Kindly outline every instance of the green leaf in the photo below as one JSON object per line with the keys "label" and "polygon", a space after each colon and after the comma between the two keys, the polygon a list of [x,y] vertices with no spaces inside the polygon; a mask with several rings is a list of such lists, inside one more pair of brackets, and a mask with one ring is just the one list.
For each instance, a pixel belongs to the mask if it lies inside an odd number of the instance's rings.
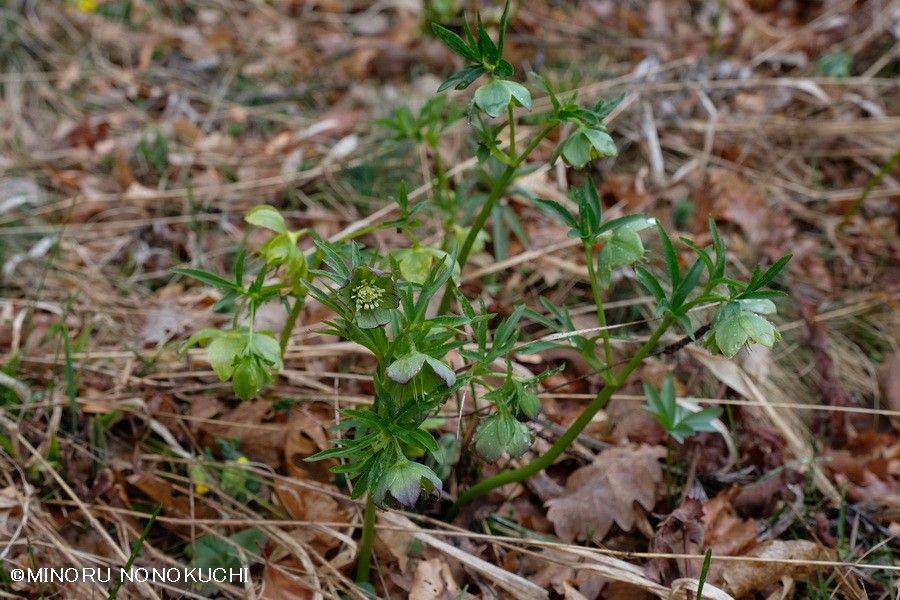
{"label": "green leaf", "polygon": [[502,80],[493,80],[478,88],[474,95],[474,100],[475,104],[491,117],[497,118],[506,108],[512,97],[512,93]]}
{"label": "green leaf", "polygon": [[478,46],[483,61],[490,65],[494,65],[497,61],[499,57],[499,52],[497,47],[491,39],[483,25],[480,13],[476,15]]}
{"label": "green leaf", "polygon": [[651,293],[657,302],[661,302],[665,300],[665,293],[661,286],[654,276],[642,266],[639,265],[635,267],[635,272],[640,283],[647,291]]}
{"label": "green leaf", "polygon": [[566,225],[573,229],[578,229],[578,224],[571,212],[559,202],[552,200],[538,198],[534,200],[535,203],[546,211],[558,217]]}
{"label": "green leaf", "polygon": [[173,268],[172,272],[187,276],[212,286],[225,290],[241,290],[235,283],[212,273],[203,270],[191,268]]}
{"label": "green leaf", "polygon": [[268,229],[277,233],[287,233],[288,229],[286,225],[283,217],[278,210],[269,205],[259,205],[248,211],[245,217],[245,221],[252,225]]}
{"label": "green leaf", "polygon": [[513,76],[514,70],[511,64],[507,60],[500,58],[495,67],[493,72],[495,76],[502,77],[508,77]]}
{"label": "green leaf", "polygon": [[472,62],[481,62],[481,56],[472,49],[464,42],[460,36],[446,28],[436,23],[432,23],[432,29],[436,36],[449,48],[455,53]]}
{"label": "green leaf", "polygon": [[508,24],[510,1],[506,0],[502,14],[499,23],[499,29],[497,47],[498,55],[502,56],[505,43],[505,35]]}
{"label": "green leaf", "polygon": [[617,156],[618,152],[614,142],[610,135],[606,132],[598,129],[584,129],[583,134],[587,138],[596,151],[596,155],[603,157]]}
{"label": "green leaf", "polygon": [[428,356],[418,351],[413,351],[390,364],[386,372],[389,378],[398,383],[403,384],[407,383],[420,372]]}
{"label": "green leaf", "polygon": [[525,107],[529,112],[532,108],[532,99],[530,93],[527,88],[520,84],[519,83],[507,80],[500,80],[503,85],[508,89],[511,95],[519,105]]}
{"label": "green leaf", "polygon": [[696,286],[702,273],[705,264],[698,258],[688,271],[679,285],[673,294],[671,306],[673,310],[681,306]]}
{"label": "green leaf", "polygon": [[235,359],[244,349],[246,345],[246,341],[244,337],[234,333],[228,333],[217,337],[208,345],[207,352],[208,361],[220,380],[224,382],[231,378],[235,369]]}
{"label": "green leaf", "polygon": [[788,264],[793,255],[789,254],[784,256],[779,259],[762,275],[754,282],[753,290],[756,290],[766,285],[772,281],[784,268]]}
{"label": "green leaf", "polygon": [[671,240],[661,223],[656,223],[658,233],[661,243],[663,254],[671,284],[673,290],[677,288],[680,282],[680,270],[676,253]]}
{"label": "green leaf", "polygon": [[600,99],[594,106],[592,110],[599,121],[604,120],[621,102],[624,98],[625,94],[621,94],[613,99]]}
{"label": "green leaf", "polygon": [[467,88],[477,79],[487,72],[483,66],[479,65],[471,65],[455,73],[440,85],[437,92],[441,92],[452,87],[458,90],[462,90]]}

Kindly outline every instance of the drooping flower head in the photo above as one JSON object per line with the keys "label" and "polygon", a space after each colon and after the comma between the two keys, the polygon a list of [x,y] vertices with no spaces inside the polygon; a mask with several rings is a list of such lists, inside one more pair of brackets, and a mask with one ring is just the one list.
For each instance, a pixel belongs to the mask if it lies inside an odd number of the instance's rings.
{"label": "drooping flower head", "polygon": [[435,473],[425,465],[403,458],[387,469],[373,493],[373,501],[379,505],[383,505],[385,496],[388,492],[399,502],[405,506],[410,507],[415,505],[422,491],[423,487],[437,493],[442,489],[442,483]]}

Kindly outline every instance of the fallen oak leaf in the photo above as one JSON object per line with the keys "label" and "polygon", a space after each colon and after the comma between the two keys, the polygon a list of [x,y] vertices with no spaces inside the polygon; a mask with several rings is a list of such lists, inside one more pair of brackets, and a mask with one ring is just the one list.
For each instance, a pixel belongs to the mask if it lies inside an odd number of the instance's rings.
{"label": "fallen oak leaf", "polygon": [[567,542],[589,538],[598,543],[603,540],[614,523],[625,531],[631,530],[636,520],[636,503],[648,511],[655,505],[658,485],[662,480],[662,470],[658,460],[667,454],[663,447],[642,445],[636,448],[618,447],[607,449],[596,457],[593,464],[580,468],[571,474],[566,483],[566,489],[562,496],[549,500],[545,505],[549,507],[547,518],[553,523],[557,536]]}

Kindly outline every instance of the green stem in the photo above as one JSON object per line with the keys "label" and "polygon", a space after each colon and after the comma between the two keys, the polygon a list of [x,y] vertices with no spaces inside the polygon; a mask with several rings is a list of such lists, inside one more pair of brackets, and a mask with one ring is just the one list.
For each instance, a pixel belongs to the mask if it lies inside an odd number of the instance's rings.
{"label": "green stem", "polygon": [[362,534],[359,549],[356,576],[356,583],[370,583],[371,559],[374,536],[376,516],[376,508],[371,496],[367,496],[364,512],[364,516]]}
{"label": "green stem", "polygon": [[[536,148],[541,141],[551,132],[555,125],[551,123],[546,125],[531,141],[522,153],[507,167],[494,184],[481,210],[474,220],[464,241],[459,251],[457,259],[461,270],[464,268],[478,234],[484,226],[498,199],[503,196],[514,177],[518,168]],[[452,294],[449,287],[445,291],[437,314],[443,314],[447,312],[452,298]]]}
{"label": "green stem", "polygon": [[594,264],[593,249],[589,242],[584,242],[584,253],[588,271],[589,278],[598,319],[601,329],[600,333],[603,340],[605,361],[606,367],[604,377],[610,383],[612,372],[611,372],[613,361],[611,344],[602,298],[600,285]]}
{"label": "green stem", "polygon": [[509,148],[508,152],[509,156],[513,158],[516,157],[515,121],[514,118],[513,104],[511,103],[506,107],[508,108],[509,130]]}
{"label": "green stem", "polygon": [[306,293],[297,296],[295,301],[288,315],[285,323],[281,331],[279,339],[280,351],[283,359],[292,332],[304,305]]}
{"label": "green stem", "polygon": [[460,508],[470,503],[476,498],[498,487],[526,479],[548,467],[570,446],[598,412],[605,406],[611,397],[621,386],[627,378],[652,350],[659,340],[672,324],[674,320],[671,315],[666,315],[656,330],[632,358],[597,395],[579,416],[548,450],[527,464],[515,469],[503,472],[476,484],[461,494],[449,513],[449,517],[453,518],[458,512]]}

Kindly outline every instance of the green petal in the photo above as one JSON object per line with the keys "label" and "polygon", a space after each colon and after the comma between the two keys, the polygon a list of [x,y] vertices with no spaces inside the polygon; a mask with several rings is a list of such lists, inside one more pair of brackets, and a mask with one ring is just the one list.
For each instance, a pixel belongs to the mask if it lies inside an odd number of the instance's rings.
{"label": "green petal", "polygon": [[740,315],[738,314],[731,318],[725,319],[716,326],[715,331],[715,340],[718,347],[724,355],[730,358],[736,354],[746,342],[748,338],[748,334],[742,326],[740,322]]}
{"label": "green petal", "polygon": [[743,312],[741,316],[741,324],[749,339],[764,346],[772,348],[777,338],[778,333],[772,324],[764,318],[756,314],[748,312]]}
{"label": "green petal", "polygon": [[575,131],[563,144],[562,151],[562,155],[565,161],[570,165],[577,168],[582,168],[590,161],[592,145],[586,136],[580,131]]}
{"label": "green petal", "polygon": [[389,377],[394,381],[401,384],[405,384],[421,371],[425,361],[428,357],[422,353],[414,351],[398,359],[390,364],[386,372]]}
{"label": "green petal", "polygon": [[253,225],[271,230],[277,233],[285,233],[288,231],[283,217],[274,207],[267,205],[259,205],[250,210],[245,217],[245,221]]}
{"label": "green petal", "polygon": [[588,139],[598,155],[602,157],[609,157],[618,155],[617,149],[613,140],[607,132],[597,129],[585,129],[583,133]]}
{"label": "green petal", "polygon": [[497,117],[505,110],[512,97],[512,93],[502,80],[494,80],[483,85],[477,89],[474,95],[474,101],[476,105],[487,113],[490,117]]}
{"label": "green petal", "polygon": [[448,387],[453,386],[456,382],[456,376],[455,372],[442,362],[430,356],[426,356],[425,360],[436,374],[441,378]]}
{"label": "green petal", "polygon": [[358,326],[363,329],[371,329],[382,326],[390,322],[391,318],[391,312],[389,309],[378,308],[369,310],[357,310],[355,316],[355,321]]}
{"label": "green petal", "polygon": [[221,381],[228,381],[232,376],[235,369],[234,362],[237,355],[242,352],[245,346],[245,340],[237,334],[232,333],[220,336],[213,340],[207,348],[207,354],[209,363]]}
{"label": "green petal", "polygon": [[509,91],[511,95],[519,105],[525,107],[529,112],[532,108],[532,99],[529,91],[522,85],[516,82],[505,80],[501,80],[501,82]]}

